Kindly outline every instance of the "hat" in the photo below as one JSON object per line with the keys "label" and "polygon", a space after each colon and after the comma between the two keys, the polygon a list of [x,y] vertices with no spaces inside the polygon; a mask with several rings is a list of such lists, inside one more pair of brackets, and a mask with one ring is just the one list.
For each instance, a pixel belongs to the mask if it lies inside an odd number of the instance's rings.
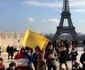
{"label": "hat", "polygon": [[76,63],[72,66],[74,67],[78,67],[79,65],[79,63],[78,62],[74,62]]}
{"label": "hat", "polygon": [[12,62],[8,65],[11,67],[12,66],[16,66],[16,63],[14,62]]}

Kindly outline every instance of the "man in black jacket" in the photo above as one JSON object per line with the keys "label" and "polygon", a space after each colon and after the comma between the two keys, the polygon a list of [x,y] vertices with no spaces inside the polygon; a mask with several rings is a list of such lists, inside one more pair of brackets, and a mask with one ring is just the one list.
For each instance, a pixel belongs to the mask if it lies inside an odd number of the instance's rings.
{"label": "man in black jacket", "polygon": [[8,44],[6,51],[8,54],[8,58],[9,60],[11,56],[11,59],[13,59],[14,51],[14,47],[12,45],[11,48]]}
{"label": "man in black jacket", "polygon": [[66,68],[66,70],[68,70],[67,59],[67,54],[65,50],[64,51],[64,47],[62,47],[61,50],[59,60],[60,65],[59,68],[60,69],[63,63],[65,64]]}
{"label": "man in black jacket", "polygon": [[80,60],[80,61],[83,66],[83,70],[85,70],[85,49],[84,47],[84,53],[81,55]]}

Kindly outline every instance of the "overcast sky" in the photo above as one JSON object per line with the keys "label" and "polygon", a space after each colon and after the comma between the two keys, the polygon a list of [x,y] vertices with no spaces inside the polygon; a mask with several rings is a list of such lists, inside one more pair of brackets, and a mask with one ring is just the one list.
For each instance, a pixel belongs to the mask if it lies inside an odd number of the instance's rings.
{"label": "overcast sky", "polygon": [[[27,28],[34,31],[38,33],[54,33],[56,32],[56,28],[59,24],[61,16],[62,8],[63,4],[63,0],[0,0],[0,31],[4,31],[19,32],[25,32]],[[76,32],[85,33],[85,0],[69,0],[70,4],[70,9],[72,21],[74,26],[75,26],[76,30]],[[67,25],[66,21],[64,25],[66,26]]]}

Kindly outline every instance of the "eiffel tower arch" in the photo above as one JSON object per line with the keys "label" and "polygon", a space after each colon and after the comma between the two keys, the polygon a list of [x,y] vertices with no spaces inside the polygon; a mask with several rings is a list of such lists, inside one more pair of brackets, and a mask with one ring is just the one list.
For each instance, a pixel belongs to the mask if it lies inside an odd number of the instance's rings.
{"label": "eiffel tower arch", "polygon": [[[60,34],[61,35],[63,33],[67,33],[71,35],[73,38],[73,39],[77,41],[78,39],[77,32],[76,34],[75,27],[73,25],[71,17],[71,14],[69,10],[69,1],[68,0],[64,0],[63,3],[63,9],[62,10],[60,22],[58,28],[57,26],[57,30],[54,36],[53,40],[57,40]],[[68,26],[63,26],[64,22],[64,19],[67,19],[68,21]]]}

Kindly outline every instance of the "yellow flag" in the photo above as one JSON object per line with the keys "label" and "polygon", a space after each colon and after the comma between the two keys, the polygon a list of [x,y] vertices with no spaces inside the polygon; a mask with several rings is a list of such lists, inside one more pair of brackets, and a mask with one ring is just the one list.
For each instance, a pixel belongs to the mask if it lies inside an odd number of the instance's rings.
{"label": "yellow flag", "polygon": [[27,29],[25,34],[24,39],[22,45],[22,46],[26,47],[24,46],[27,46],[31,48],[36,48],[34,47],[39,46],[42,51],[45,50],[47,44],[49,40],[48,39],[44,37],[39,34],[36,33],[32,31]]}

